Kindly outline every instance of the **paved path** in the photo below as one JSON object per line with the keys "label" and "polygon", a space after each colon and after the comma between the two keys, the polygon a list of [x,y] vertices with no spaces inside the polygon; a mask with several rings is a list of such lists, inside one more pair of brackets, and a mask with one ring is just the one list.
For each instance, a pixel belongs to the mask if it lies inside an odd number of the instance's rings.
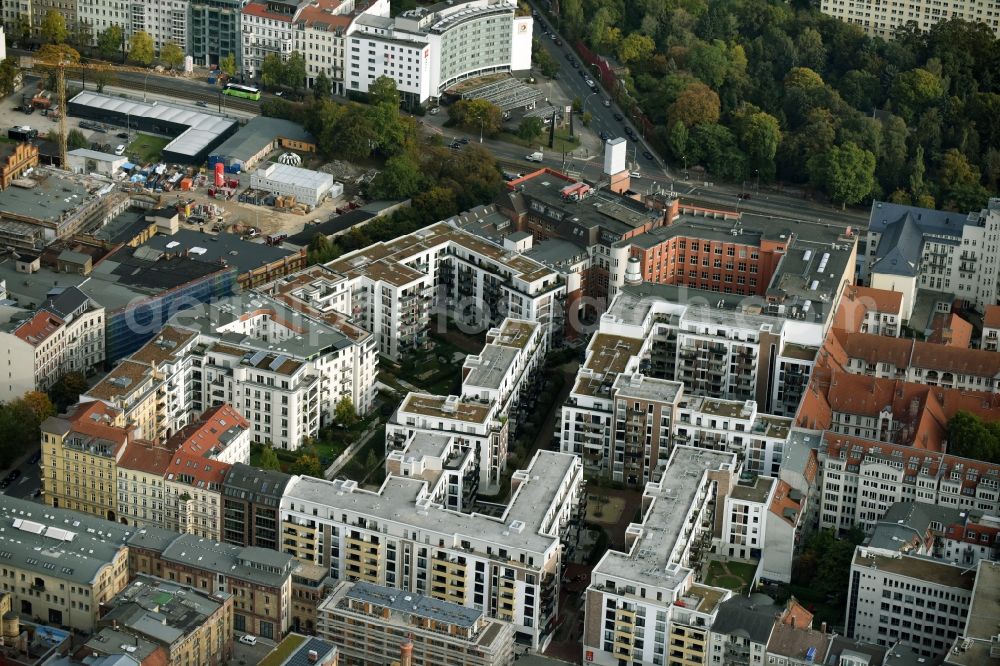
{"label": "paved path", "polygon": [[380,425],[377,421],[373,426],[366,430],[358,440],[352,444],[341,454],[337,458],[324,473],[324,477],[328,480],[333,480],[337,474],[350,460],[371,438],[378,429]]}

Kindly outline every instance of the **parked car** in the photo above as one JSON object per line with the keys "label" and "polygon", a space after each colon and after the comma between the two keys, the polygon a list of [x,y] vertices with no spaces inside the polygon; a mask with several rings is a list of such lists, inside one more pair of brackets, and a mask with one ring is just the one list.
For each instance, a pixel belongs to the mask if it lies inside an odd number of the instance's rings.
{"label": "parked car", "polygon": [[126,146],[122,144],[119,144],[115,149],[114,154],[118,156],[123,156],[126,149]]}
{"label": "parked car", "polygon": [[645,149],[642,153],[642,154],[646,159],[652,161],[654,160],[654,156],[650,151],[646,150]]}
{"label": "parked car", "polygon": [[641,177],[641,173],[637,171],[633,171],[629,173],[631,179],[640,179]]}
{"label": "parked car", "polygon": [[618,113],[614,113],[613,116],[615,120],[620,122],[624,119],[622,115]]}
{"label": "parked car", "polygon": [[207,107],[207,103],[205,101],[199,100],[197,101],[196,102],[196,106],[200,107],[205,108]]}
{"label": "parked car", "polygon": [[257,640],[256,636],[248,634],[244,634],[239,638],[239,642],[248,645],[252,646],[256,644]]}
{"label": "parked car", "polygon": [[129,134],[126,132],[120,132],[116,134],[117,139],[118,138],[125,139],[129,139]]}
{"label": "parked car", "polygon": [[36,451],[29,459],[29,464],[33,465],[39,462],[41,456],[41,452],[40,451]]}

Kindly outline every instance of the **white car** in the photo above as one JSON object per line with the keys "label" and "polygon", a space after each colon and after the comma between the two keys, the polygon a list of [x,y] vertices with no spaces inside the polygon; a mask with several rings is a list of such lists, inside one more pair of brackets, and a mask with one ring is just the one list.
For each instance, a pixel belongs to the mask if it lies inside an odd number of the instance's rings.
{"label": "white car", "polygon": [[115,155],[120,156],[122,156],[126,150],[126,146],[122,144],[120,144],[116,147],[115,151]]}
{"label": "white car", "polygon": [[641,173],[637,171],[632,171],[634,172],[630,172],[630,178],[635,179],[640,179],[641,177]]}
{"label": "white car", "polygon": [[247,645],[251,645],[251,646],[256,644],[257,640],[256,636],[255,636],[249,634],[245,634],[239,638],[239,642]]}

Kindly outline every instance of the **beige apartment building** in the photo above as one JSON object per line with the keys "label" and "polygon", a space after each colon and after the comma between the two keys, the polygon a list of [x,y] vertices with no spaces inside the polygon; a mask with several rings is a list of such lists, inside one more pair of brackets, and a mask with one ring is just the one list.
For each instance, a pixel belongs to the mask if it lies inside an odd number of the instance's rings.
{"label": "beige apartment building", "polygon": [[489,618],[480,610],[418,594],[364,582],[341,582],[321,604],[318,613],[318,635],[340,647],[340,663],[347,665],[390,664],[400,656],[402,645],[409,643],[412,663],[457,666],[507,666],[513,663],[514,630],[512,624]]}
{"label": "beige apartment building", "polygon": [[896,30],[912,22],[922,31],[926,31],[940,21],[955,19],[984,23],[1000,37],[1000,3],[995,0],[980,1],[964,0],[945,4],[936,0],[891,0],[887,2],[876,0],[822,0],[821,9],[824,13],[849,23],[860,26],[868,35],[891,39]]}

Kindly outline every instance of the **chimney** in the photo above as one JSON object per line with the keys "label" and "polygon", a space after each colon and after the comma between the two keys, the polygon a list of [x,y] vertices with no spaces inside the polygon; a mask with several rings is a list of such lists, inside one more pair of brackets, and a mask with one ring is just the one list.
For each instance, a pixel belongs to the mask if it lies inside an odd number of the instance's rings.
{"label": "chimney", "polygon": [[307,655],[307,659],[309,663],[318,663],[318,652],[315,650],[309,650]]}
{"label": "chimney", "polygon": [[412,658],[413,644],[411,638],[408,637],[405,643],[402,644],[400,651],[400,666],[412,666]]}
{"label": "chimney", "polygon": [[827,623],[822,621],[821,626],[821,633],[825,635],[827,632]]}

